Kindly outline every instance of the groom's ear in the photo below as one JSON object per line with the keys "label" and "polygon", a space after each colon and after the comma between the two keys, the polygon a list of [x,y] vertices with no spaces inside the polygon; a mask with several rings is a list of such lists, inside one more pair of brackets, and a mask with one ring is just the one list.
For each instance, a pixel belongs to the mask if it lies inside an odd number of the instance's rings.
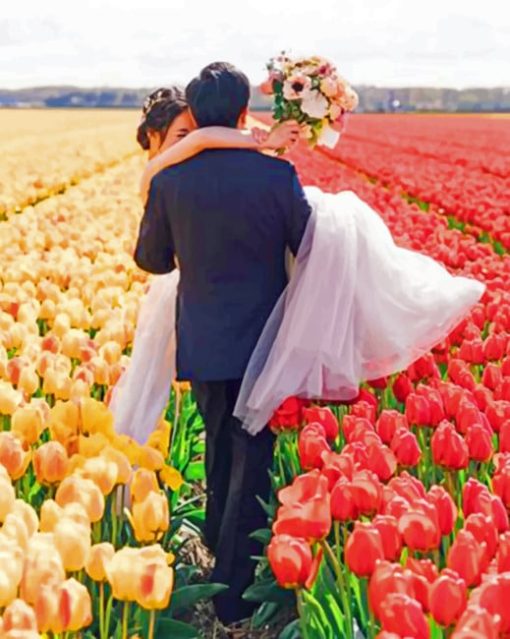
{"label": "groom's ear", "polygon": [[246,128],[247,124],[248,110],[248,108],[245,108],[241,113],[237,124],[238,128]]}

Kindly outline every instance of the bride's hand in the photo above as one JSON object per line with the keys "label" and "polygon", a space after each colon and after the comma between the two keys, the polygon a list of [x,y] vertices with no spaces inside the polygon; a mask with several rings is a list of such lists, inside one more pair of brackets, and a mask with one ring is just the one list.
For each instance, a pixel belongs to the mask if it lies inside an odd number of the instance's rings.
{"label": "bride's hand", "polygon": [[293,146],[298,140],[300,136],[300,126],[298,122],[294,120],[290,120],[275,125],[269,133],[263,132],[267,134],[267,139],[262,144],[263,148],[275,150],[285,149]]}

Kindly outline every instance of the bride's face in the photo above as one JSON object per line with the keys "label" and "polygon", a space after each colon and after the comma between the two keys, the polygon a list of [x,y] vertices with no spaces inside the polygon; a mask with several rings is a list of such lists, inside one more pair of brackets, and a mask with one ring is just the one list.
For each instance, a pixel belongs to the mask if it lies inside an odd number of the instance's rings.
{"label": "bride's face", "polygon": [[168,148],[184,137],[196,127],[188,109],[176,117],[170,125],[165,134],[159,131],[149,130],[148,135],[150,144],[149,151],[149,160],[166,148]]}

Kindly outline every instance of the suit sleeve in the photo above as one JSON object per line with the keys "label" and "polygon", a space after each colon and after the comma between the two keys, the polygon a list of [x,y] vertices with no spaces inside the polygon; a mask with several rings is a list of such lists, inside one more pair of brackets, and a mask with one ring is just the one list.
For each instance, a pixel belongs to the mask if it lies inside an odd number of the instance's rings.
{"label": "suit sleeve", "polygon": [[139,234],[134,255],[135,262],[142,270],[156,274],[168,273],[176,268],[174,243],[169,218],[169,202],[171,194],[167,185],[163,190],[161,181],[156,177],[152,182],[144,213],[140,225]]}
{"label": "suit sleeve", "polygon": [[311,207],[307,199],[294,167],[291,164],[291,202],[287,212],[287,243],[293,255],[296,256],[311,213]]}

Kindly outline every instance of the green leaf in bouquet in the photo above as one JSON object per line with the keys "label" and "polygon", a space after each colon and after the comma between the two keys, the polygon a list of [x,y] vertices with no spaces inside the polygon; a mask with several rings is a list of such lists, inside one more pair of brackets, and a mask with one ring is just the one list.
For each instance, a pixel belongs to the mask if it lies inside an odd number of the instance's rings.
{"label": "green leaf in bouquet", "polygon": [[259,581],[247,588],[242,597],[244,600],[255,602],[270,602],[282,604],[293,602],[294,597],[293,592],[279,587],[274,578],[270,578]]}
{"label": "green leaf in bouquet", "polygon": [[156,639],[198,639],[199,635],[197,630],[192,625],[172,619],[166,618],[160,618],[157,623],[155,634]]}
{"label": "green leaf in bouquet", "polygon": [[172,615],[180,615],[188,611],[199,601],[206,599],[210,599],[219,593],[225,591],[229,587],[223,584],[200,584],[188,585],[178,589],[173,592],[171,600],[170,609]]}

